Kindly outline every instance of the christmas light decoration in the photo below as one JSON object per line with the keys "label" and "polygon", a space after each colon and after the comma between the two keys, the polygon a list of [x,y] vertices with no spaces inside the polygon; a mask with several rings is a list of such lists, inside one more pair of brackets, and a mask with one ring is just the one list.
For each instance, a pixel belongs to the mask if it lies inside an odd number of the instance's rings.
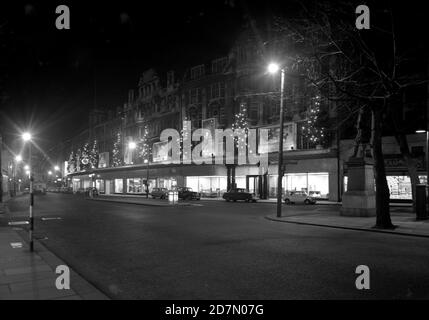
{"label": "christmas light decoration", "polygon": [[81,169],[86,170],[90,168],[90,160],[89,158],[90,154],[89,144],[88,142],[84,144],[84,145],[81,152],[81,156],[80,158],[81,166],[80,164]]}
{"label": "christmas light decoration", "polygon": [[307,111],[307,119],[302,127],[301,126],[303,136],[308,140],[309,147],[315,147],[316,145],[320,145],[324,143],[325,137],[325,128],[319,125],[320,115],[321,110],[320,109],[321,101],[320,103],[321,97],[317,94],[313,99]]}
{"label": "christmas light decoration", "polygon": [[97,168],[98,166],[99,155],[98,144],[96,139],[94,139],[91,150],[89,154],[89,160],[91,168]]}
{"label": "christmas light decoration", "polygon": [[245,135],[241,135],[238,137],[236,137],[236,144],[237,148],[241,148],[242,149],[246,148],[247,144],[247,138],[249,126],[248,124],[246,114],[247,116],[247,111],[246,104],[241,102],[239,111],[236,115],[235,113],[234,121],[232,125],[232,129],[234,132],[238,130],[244,130]]}
{"label": "christmas light decoration", "polygon": [[121,143],[122,139],[121,134],[119,131],[116,136],[116,141],[114,142],[112,154],[113,154],[113,165],[114,167],[121,166],[123,165],[122,152],[122,145]]}
{"label": "christmas light decoration", "polygon": [[149,159],[151,153],[151,149],[149,141],[149,130],[147,125],[145,125],[143,129],[142,136],[138,144],[138,157],[142,159]]}

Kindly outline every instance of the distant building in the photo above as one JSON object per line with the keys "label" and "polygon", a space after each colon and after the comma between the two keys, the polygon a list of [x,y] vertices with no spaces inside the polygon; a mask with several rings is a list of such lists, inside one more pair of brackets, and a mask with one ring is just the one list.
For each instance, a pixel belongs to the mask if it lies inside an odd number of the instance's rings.
{"label": "distant building", "polygon": [[[71,152],[80,153],[85,143],[92,144],[95,139],[98,144],[99,160],[103,165],[85,169],[78,163],[67,172],[70,186],[76,191],[95,185],[101,193],[134,194],[145,194],[147,182],[150,191],[153,187],[171,188],[175,186],[188,186],[208,197],[218,197],[233,186],[247,189],[261,198],[274,198],[277,194],[277,170],[279,127],[279,77],[266,74],[266,64],[271,56],[283,57],[285,50],[292,47],[288,39],[272,39],[264,44],[250,32],[244,32],[227,54],[207,61],[203,59],[187,69],[179,76],[172,71],[159,75],[153,68],[143,72],[136,89],[130,89],[126,103],[114,111],[93,110],[90,115],[89,128],[69,141],[62,161],[68,161]],[[354,130],[342,130],[341,143],[336,129],[338,113],[336,103],[322,98],[322,94],[307,82],[296,69],[294,74],[287,75],[285,87],[285,132],[283,157],[286,161],[283,190],[303,190],[320,198],[339,201],[347,185],[347,168],[345,163],[349,156]],[[158,142],[161,132],[168,128],[183,130],[183,121],[190,121],[193,129],[201,128],[220,129],[232,128],[238,116],[244,117],[248,128],[269,129],[269,161],[267,167],[256,165],[233,165],[205,164],[201,165],[165,164],[164,156],[158,154],[167,148]],[[387,164],[388,182],[393,185],[394,176],[405,181],[407,173]],[[413,139],[413,150],[418,150],[425,144],[419,137]],[[142,151],[141,146],[145,143],[150,149],[149,153]],[[408,194],[398,192],[398,198],[408,198]],[[136,150],[129,149],[131,141],[137,144]]]}

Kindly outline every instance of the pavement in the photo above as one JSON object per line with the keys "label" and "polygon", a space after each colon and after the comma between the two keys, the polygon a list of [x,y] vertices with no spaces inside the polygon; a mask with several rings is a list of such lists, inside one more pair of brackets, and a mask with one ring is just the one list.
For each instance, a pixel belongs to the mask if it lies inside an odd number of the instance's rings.
{"label": "pavement", "polygon": [[38,241],[36,240],[34,244],[34,251],[30,252],[27,241],[23,237],[26,233],[19,227],[14,227],[6,226],[6,220],[10,220],[5,216],[8,212],[7,207],[3,203],[4,213],[0,215],[0,300],[104,300],[109,298],[84,279],[72,269],[70,269],[70,289],[57,289],[55,284],[58,276],[55,272],[57,265],[68,265],[56,256]]}
{"label": "pavement", "polygon": [[339,208],[329,208],[329,210],[323,210],[323,208],[309,214],[297,214],[294,210],[294,214],[283,213],[281,218],[273,214],[267,215],[266,219],[279,222],[299,224],[335,228],[340,228],[344,229],[365,231],[422,237],[429,237],[429,220],[416,220],[415,214],[403,208],[399,210],[391,209],[391,216],[393,223],[396,227],[394,230],[387,230],[374,228],[375,222],[375,217],[352,217],[340,216]]}
{"label": "pavement", "polygon": [[[299,224],[283,223],[267,220],[265,216],[275,214],[276,207],[270,203],[253,203],[214,201],[193,201],[197,206],[178,206],[160,207],[101,201],[89,201],[75,195],[49,194],[45,196],[39,195],[35,197],[35,230],[40,242],[71,268],[111,299],[295,299],[429,299],[428,238]],[[314,215],[338,208],[338,205],[294,205],[282,207],[284,216]],[[357,290],[355,286],[356,276],[355,270],[358,265],[368,265],[371,273],[371,290]],[[12,221],[19,221],[28,215],[28,197],[14,199],[9,204]],[[410,208],[392,208],[392,219],[395,224],[399,213]]]}

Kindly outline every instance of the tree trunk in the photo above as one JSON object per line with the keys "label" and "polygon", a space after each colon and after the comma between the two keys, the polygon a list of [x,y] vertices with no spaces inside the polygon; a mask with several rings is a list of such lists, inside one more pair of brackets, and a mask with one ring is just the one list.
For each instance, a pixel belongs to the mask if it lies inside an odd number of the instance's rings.
{"label": "tree trunk", "polygon": [[391,229],[395,228],[391,221],[389,204],[390,196],[386,175],[383,152],[382,151],[382,124],[385,119],[383,119],[383,111],[382,106],[377,105],[372,107],[372,145],[374,164],[374,171],[376,190],[376,223],[375,228],[386,229]]}
{"label": "tree trunk", "polygon": [[0,203],[4,202],[3,201],[3,182],[2,159],[2,154],[3,146],[2,137],[0,134]]}
{"label": "tree trunk", "polygon": [[396,133],[395,138],[400,148],[400,151],[408,170],[411,182],[412,190],[413,210],[415,213],[416,199],[416,185],[420,183],[417,170],[416,161],[412,157],[409,148],[406,136],[404,133]]}

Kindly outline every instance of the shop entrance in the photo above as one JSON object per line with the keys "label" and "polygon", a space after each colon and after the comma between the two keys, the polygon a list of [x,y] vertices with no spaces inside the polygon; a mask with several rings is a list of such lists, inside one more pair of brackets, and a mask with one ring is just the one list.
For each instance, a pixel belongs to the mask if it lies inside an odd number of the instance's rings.
{"label": "shop entrance", "polygon": [[261,186],[261,180],[259,175],[250,175],[246,176],[246,189],[251,193],[255,194],[256,196],[260,196]]}

